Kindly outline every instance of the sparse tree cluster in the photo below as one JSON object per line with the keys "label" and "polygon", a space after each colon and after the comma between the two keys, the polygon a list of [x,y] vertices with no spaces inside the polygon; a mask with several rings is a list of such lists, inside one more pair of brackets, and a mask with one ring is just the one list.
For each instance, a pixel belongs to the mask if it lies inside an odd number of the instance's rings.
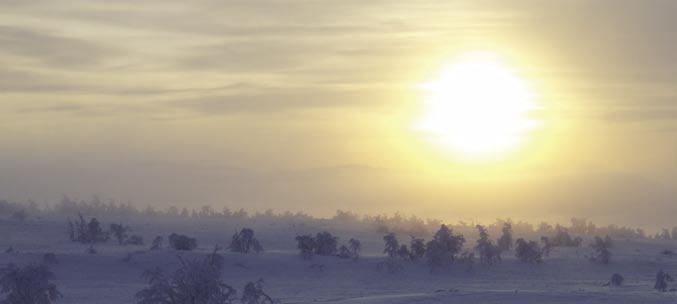
{"label": "sparse tree cluster", "polygon": [[110,236],[109,232],[103,230],[99,222],[96,218],[92,218],[88,221],[84,218],[82,214],[79,214],[77,221],[68,221],[68,232],[70,240],[82,243],[93,243],[104,242],[108,241]]}
{"label": "sparse tree cluster", "polygon": [[248,228],[244,228],[237,232],[233,236],[229,248],[233,252],[242,253],[246,254],[251,252],[256,253],[263,251],[263,248],[259,241],[255,238],[254,234],[254,230]]}
{"label": "sparse tree cluster", "polygon": [[295,237],[300,254],[303,259],[311,259],[314,255],[327,256],[337,256],[340,258],[351,259],[358,260],[361,250],[361,243],[359,240],[351,238],[348,243],[338,247],[338,242],[339,238],[325,231],[316,234],[315,236],[307,235],[300,235]]}
{"label": "sparse tree cluster", "polygon": [[452,230],[445,225],[441,225],[440,229],[435,234],[432,240],[426,243],[426,259],[431,272],[449,267],[454,261],[457,255],[461,250],[466,239],[461,235],[454,235]]}
{"label": "sparse tree cluster", "polygon": [[558,226],[555,231],[555,236],[549,239],[551,247],[580,247],[582,243],[582,238],[578,237],[572,238],[569,233],[568,230],[562,227]]}

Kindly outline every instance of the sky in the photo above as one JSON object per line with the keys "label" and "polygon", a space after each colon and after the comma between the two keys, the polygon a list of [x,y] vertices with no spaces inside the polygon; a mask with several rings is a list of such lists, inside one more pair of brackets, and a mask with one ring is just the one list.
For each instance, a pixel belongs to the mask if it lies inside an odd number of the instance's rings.
{"label": "sky", "polygon": [[[64,195],[85,199],[95,196],[140,205],[198,207],[207,204],[254,210],[301,211],[326,217],[340,209],[372,214],[397,212],[453,220],[488,220],[500,217],[564,220],[579,215],[604,223],[643,225],[672,225],[671,213],[677,211],[677,34],[677,2],[649,0],[549,1],[193,1],[1,0],[0,9],[0,198],[22,201],[57,202]],[[424,108],[425,94],[420,87],[461,54],[480,51],[497,54],[531,83],[538,95],[542,125],[519,150],[491,162],[466,161],[430,143],[413,127]]]}

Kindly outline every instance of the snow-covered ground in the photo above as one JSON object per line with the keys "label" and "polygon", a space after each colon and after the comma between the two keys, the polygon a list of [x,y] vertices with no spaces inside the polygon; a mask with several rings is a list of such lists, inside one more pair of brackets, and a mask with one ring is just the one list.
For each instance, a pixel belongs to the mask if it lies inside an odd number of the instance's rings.
{"label": "snow-covered ground", "polygon": [[[382,234],[361,226],[327,227],[322,225],[272,224],[205,219],[196,220],[138,219],[125,221],[148,242],[156,236],[177,232],[198,238],[199,248],[192,252],[179,252],[168,249],[149,251],[148,246],[121,246],[112,241],[94,246],[99,254],[89,254],[84,251],[90,246],[68,241],[65,218],[54,217],[49,219],[33,219],[23,222],[0,218],[0,249],[13,247],[16,253],[0,253],[0,266],[11,262],[22,264],[41,261],[43,253],[54,252],[60,263],[51,267],[56,277],[54,281],[64,296],[60,303],[84,303],[91,304],[134,303],[134,294],[146,285],[140,274],[146,269],[159,266],[166,270],[175,270],[179,264],[178,255],[187,258],[202,256],[211,252],[216,244],[226,247],[235,229],[250,226],[265,248],[265,253],[248,255],[221,252],[225,259],[224,281],[240,290],[246,282],[264,278],[266,292],[283,303],[570,303],[677,303],[677,292],[658,293],[653,288],[655,275],[659,268],[677,274],[677,256],[664,255],[660,252],[667,249],[677,252],[677,242],[650,240],[614,240],[612,263],[608,265],[593,264],[584,257],[592,251],[587,245],[579,248],[556,248],[542,265],[521,264],[514,257],[514,252],[504,253],[502,262],[493,266],[476,265],[472,273],[460,265],[445,273],[430,274],[424,262],[406,263],[403,271],[394,274],[377,271],[377,263],[384,260]],[[316,257],[308,261],[299,258],[294,237],[303,233],[316,233],[326,230],[338,236],[341,244],[353,236],[363,242],[363,257],[357,261],[345,260],[332,257]],[[622,287],[603,287],[613,273],[620,273],[626,278]],[[475,236],[467,235],[467,249],[473,245]],[[122,260],[131,252],[133,256],[130,262]],[[102,217],[105,228],[111,222]],[[409,240],[405,234],[401,239]]]}

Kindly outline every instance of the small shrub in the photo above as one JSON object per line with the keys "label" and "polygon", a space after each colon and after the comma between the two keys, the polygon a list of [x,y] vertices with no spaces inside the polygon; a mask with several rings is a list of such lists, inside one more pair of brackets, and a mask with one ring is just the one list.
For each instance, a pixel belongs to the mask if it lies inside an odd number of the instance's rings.
{"label": "small shrub", "polygon": [[255,252],[256,253],[263,251],[263,248],[258,240],[254,236],[254,231],[248,228],[244,228],[239,232],[237,232],[233,235],[231,243],[229,248],[232,252],[245,253]]}
{"label": "small shrub", "polygon": [[380,271],[385,271],[389,273],[396,273],[402,271],[404,268],[402,261],[394,258],[387,258],[386,260],[378,263],[377,266],[377,270]]}
{"label": "small shrub", "polygon": [[605,264],[609,264],[612,255],[609,249],[612,245],[611,237],[607,236],[603,239],[599,237],[595,237],[595,242],[590,245],[594,251],[591,260],[598,263]]}
{"label": "small shrub", "polygon": [[542,262],[542,257],[543,251],[539,247],[538,243],[532,241],[528,241],[528,242],[521,238],[520,238],[515,242],[516,246],[515,249],[516,253],[515,255],[520,262],[527,263],[537,264]]}
{"label": "small shrub", "polygon": [[4,300],[0,303],[15,304],[49,304],[63,297],[57,289],[55,285],[49,281],[55,277],[46,265],[31,265],[19,267],[14,264],[10,264],[0,270],[0,289],[2,293],[6,294]]}
{"label": "small shrub", "polygon": [[654,287],[657,291],[662,292],[666,292],[668,289],[668,282],[670,282],[674,281],[672,277],[666,272],[665,272],[661,269],[656,275],[656,279]]}
{"label": "small shrub", "polygon": [[359,258],[361,251],[361,243],[358,239],[351,238],[348,243],[348,248],[350,255],[352,259],[356,260]]}
{"label": "small shrub", "polygon": [[197,246],[197,242],[195,238],[192,238],[185,235],[175,234],[177,233],[172,233],[169,237],[169,244],[172,249],[176,250],[189,251],[194,250]]}
{"label": "small shrub", "polygon": [[614,273],[611,278],[610,283],[611,286],[621,286],[624,280],[623,276],[617,273]]}
{"label": "small shrub", "polygon": [[5,251],[6,254],[10,254],[15,253],[15,248],[14,250],[13,246],[9,246]]}
{"label": "small shrub", "polygon": [[543,243],[542,252],[544,256],[549,257],[551,251],[553,247],[552,243],[548,237],[546,236],[541,236],[540,240]]}
{"label": "small shrub", "polygon": [[161,249],[162,245],[164,241],[164,239],[162,236],[157,236],[153,241],[150,250],[157,250]]}
{"label": "small shrub", "polygon": [[475,256],[474,252],[464,251],[458,258],[458,263],[465,266],[465,270],[466,272],[470,273],[474,272]]}
{"label": "small shrub", "polygon": [[95,249],[92,244],[92,246],[90,246],[86,249],[86,253],[91,254],[96,254],[98,253],[96,249]]}

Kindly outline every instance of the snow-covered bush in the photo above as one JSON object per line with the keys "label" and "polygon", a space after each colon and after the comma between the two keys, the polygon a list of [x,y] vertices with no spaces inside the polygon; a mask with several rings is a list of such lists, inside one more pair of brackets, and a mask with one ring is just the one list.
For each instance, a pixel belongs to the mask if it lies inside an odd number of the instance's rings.
{"label": "snow-covered bush", "polygon": [[299,235],[301,236],[296,236],[295,239],[297,242],[297,247],[300,251],[300,256],[304,259],[311,259],[315,252],[316,245],[315,240],[312,236],[308,235]]}
{"label": "snow-covered bush", "polygon": [[664,292],[668,291],[668,282],[671,282],[675,280],[666,272],[665,272],[661,269],[656,275],[656,279],[654,287],[657,291]]}
{"label": "snow-covered bush", "polygon": [[497,244],[500,251],[507,251],[512,249],[513,247],[512,226],[510,223],[505,223],[502,229],[502,233],[501,237],[497,240]]}
{"label": "snow-covered bush", "polygon": [[542,257],[543,251],[539,248],[539,244],[533,241],[528,241],[528,242],[521,238],[518,238],[515,243],[516,245],[515,249],[516,253],[515,255],[519,261],[526,263],[534,263],[534,264],[542,262]]}
{"label": "snow-covered bush", "polygon": [[222,281],[222,258],[215,252],[201,260],[191,260],[187,261],[180,258],[181,263],[181,267],[170,275],[165,274],[160,267],[144,272],[143,276],[148,281],[148,287],[136,293],[135,297],[138,304],[224,304],[235,303],[236,297],[236,290]]}
{"label": "snow-covered bush", "polygon": [[263,291],[263,283],[264,283],[263,279],[260,279],[255,282],[249,282],[245,285],[241,299],[242,304],[274,304],[273,299]]}
{"label": "snow-covered bush", "polygon": [[115,223],[111,223],[109,227],[110,232],[117,240],[119,245],[121,245],[127,240],[128,234],[127,234],[131,229],[130,227],[122,224]]}
{"label": "snow-covered bush", "polygon": [[337,243],[339,238],[334,236],[330,233],[325,231],[317,234],[315,238],[315,254],[325,256],[332,256],[338,254],[338,247]]}
{"label": "snow-covered bush", "polygon": [[0,270],[0,292],[5,295],[5,299],[0,303],[7,304],[47,304],[52,303],[63,296],[50,281],[54,276],[47,266],[43,265],[31,265],[19,267],[14,264],[10,264]]}
{"label": "snow-covered bush", "polygon": [[466,239],[461,235],[454,235],[452,230],[445,225],[441,225],[440,229],[435,234],[432,240],[426,244],[426,259],[432,273],[435,270],[449,267],[454,261],[456,256],[461,250]]}
{"label": "snow-covered bush", "polygon": [[172,249],[176,250],[180,250],[189,251],[195,249],[197,246],[197,242],[195,238],[192,238],[185,235],[175,234],[177,233],[172,233],[169,237],[169,244]]}
{"label": "snow-covered bush", "polygon": [[590,257],[592,261],[603,264],[608,264],[610,261],[612,255],[609,249],[612,245],[611,237],[607,236],[603,239],[599,237],[595,237],[595,241],[590,245],[594,251],[592,256]]}
{"label": "snow-covered bush", "polygon": [[86,221],[82,214],[79,214],[78,220],[74,222],[69,221],[68,230],[69,236],[72,241],[83,243],[88,243],[107,242],[110,236],[109,233],[103,230],[99,222],[96,218],[93,218],[88,221]]}
{"label": "snow-covered bush", "polygon": [[132,245],[143,245],[144,243],[143,239],[141,236],[137,235],[132,235],[126,239],[125,244]]}
{"label": "snow-covered bush", "polygon": [[150,250],[157,250],[161,249],[164,239],[162,236],[157,236],[152,242]]}
{"label": "snow-covered bush", "polygon": [[263,251],[263,248],[258,240],[254,236],[254,231],[248,228],[244,228],[240,231],[235,233],[232,238],[229,248],[231,252],[246,253],[254,252],[257,253]]}
{"label": "snow-covered bush", "polygon": [[500,251],[499,247],[492,242],[489,237],[487,229],[480,225],[475,226],[479,230],[480,237],[476,242],[477,244],[475,248],[479,254],[481,263],[489,265],[492,265],[501,261]]}

